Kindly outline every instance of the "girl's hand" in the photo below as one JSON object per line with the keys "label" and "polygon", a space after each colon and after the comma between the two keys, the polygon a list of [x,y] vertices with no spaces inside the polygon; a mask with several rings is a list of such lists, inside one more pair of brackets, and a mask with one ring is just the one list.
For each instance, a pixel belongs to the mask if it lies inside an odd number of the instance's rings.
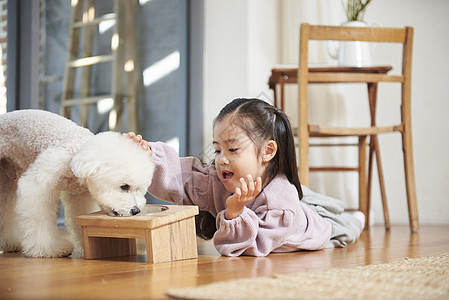
{"label": "girl's hand", "polygon": [[241,214],[244,208],[244,206],[258,196],[262,189],[262,181],[260,177],[258,177],[255,182],[249,173],[246,181],[244,177],[240,178],[241,188],[237,187],[235,190],[235,193],[226,200],[226,204],[227,206],[225,214],[225,218],[229,220],[235,218]]}
{"label": "girl's hand", "polygon": [[152,152],[150,147],[148,141],[144,140],[140,134],[137,135],[133,132],[130,132],[126,133],[122,133],[123,136],[131,138],[135,142],[141,145],[142,149],[143,149],[150,152],[150,155],[152,155]]}

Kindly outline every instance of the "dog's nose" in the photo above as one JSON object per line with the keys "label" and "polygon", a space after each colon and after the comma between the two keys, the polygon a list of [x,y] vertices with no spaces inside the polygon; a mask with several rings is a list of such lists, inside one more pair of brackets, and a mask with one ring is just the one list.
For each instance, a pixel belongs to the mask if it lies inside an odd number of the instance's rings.
{"label": "dog's nose", "polygon": [[133,215],[137,215],[136,214],[140,213],[140,209],[139,208],[135,206],[135,208],[134,206],[131,210],[131,214]]}

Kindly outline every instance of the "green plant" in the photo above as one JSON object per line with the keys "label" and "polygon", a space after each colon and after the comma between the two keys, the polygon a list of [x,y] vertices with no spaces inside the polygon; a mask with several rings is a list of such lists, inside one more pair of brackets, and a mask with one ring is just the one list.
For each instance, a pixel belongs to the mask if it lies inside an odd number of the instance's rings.
{"label": "green plant", "polygon": [[366,1],[360,0],[347,0],[343,2],[345,7],[346,14],[348,22],[353,21],[358,21],[363,19],[364,14],[366,7],[371,1],[372,0],[364,0]]}

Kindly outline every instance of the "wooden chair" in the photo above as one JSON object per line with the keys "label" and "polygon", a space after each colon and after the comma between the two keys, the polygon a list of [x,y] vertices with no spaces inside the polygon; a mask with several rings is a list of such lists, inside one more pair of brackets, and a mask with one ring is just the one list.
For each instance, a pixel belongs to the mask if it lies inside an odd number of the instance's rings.
{"label": "wooden chair", "polygon": [[[359,154],[357,170],[359,174],[359,209],[366,215],[366,225],[369,225],[369,189],[366,178],[366,159],[367,137],[370,137],[369,166],[369,176],[371,176],[371,168],[373,153],[377,155],[379,165],[379,149],[377,135],[386,133],[397,132],[402,133],[402,145],[404,161],[406,188],[410,228],[415,233],[418,229],[418,215],[412,147],[411,118],[411,72],[413,31],[413,27],[397,28],[368,28],[325,26],[317,26],[304,23],[300,29],[300,51],[299,55],[298,80],[299,95],[298,116],[299,164],[301,183],[309,186],[309,137],[344,137],[351,136],[358,137]],[[371,126],[364,128],[336,128],[309,124],[308,117],[308,84],[313,83],[358,83],[368,83],[368,93],[377,94],[377,84],[381,82],[391,82],[401,84],[401,123],[389,126],[377,126],[375,121],[376,113],[376,103],[370,103],[371,117]],[[383,43],[395,43],[403,45],[402,58],[402,71],[400,75],[388,75],[387,72],[381,73],[364,72],[362,68],[353,68],[353,72],[349,69],[344,72],[338,71],[316,71],[310,72],[308,65],[309,47],[309,40],[324,41],[330,40],[337,41],[361,41]],[[329,171],[332,167],[314,169],[320,171]],[[383,210],[386,212],[386,202]],[[339,171],[347,171],[343,169]]]}

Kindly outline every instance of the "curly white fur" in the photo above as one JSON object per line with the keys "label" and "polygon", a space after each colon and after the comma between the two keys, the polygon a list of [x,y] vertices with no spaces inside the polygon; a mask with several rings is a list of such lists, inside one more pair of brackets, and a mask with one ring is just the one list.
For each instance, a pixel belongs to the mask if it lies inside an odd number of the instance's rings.
{"label": "curly white fur", "polygon": [[[22,251],[28,257],[60,257],[70,255],[74,248],[81,250],[81,238],[80,229],[75,225],[76,216],[94,211],[100,207],[109,214],[125,216],[136,214],[146,203],[144,196],[151,181],[154,169],[150,155],[141,149],[139,145],[115,132],[106,132],[94,135],[89,131],[58,115],[38,110],[23,110],[0,115],[0,251]],[[70,232],[72,241],[68,241],[58,230],[56,220],[60,201],[64,203],[66,224]]]}

